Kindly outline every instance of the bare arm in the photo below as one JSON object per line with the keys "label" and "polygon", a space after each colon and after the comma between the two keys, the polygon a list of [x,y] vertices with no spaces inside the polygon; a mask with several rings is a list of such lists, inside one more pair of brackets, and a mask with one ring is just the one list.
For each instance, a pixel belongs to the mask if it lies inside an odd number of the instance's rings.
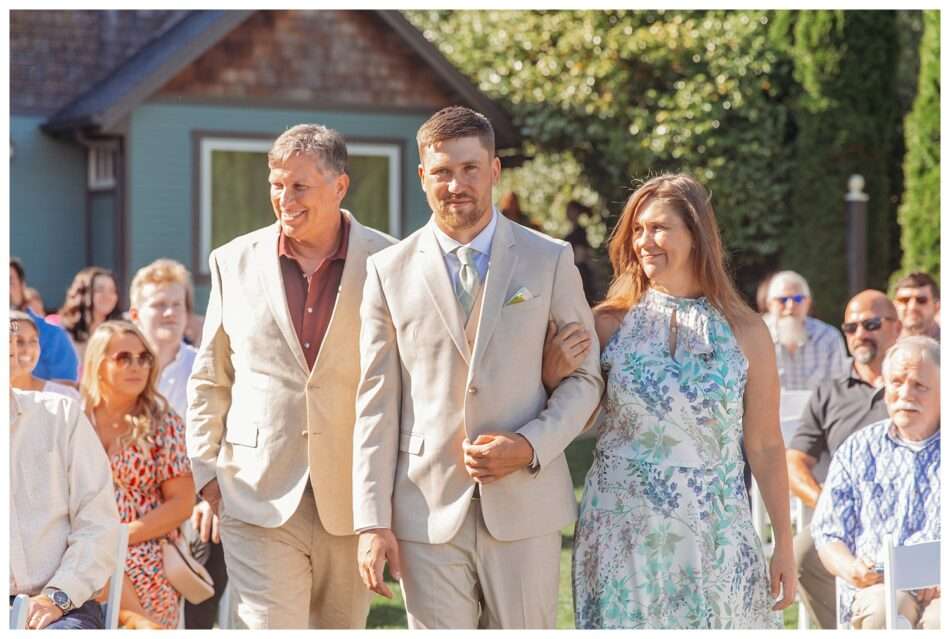
{"label": "bare arm", "polygon": [[791,490],[806,506],[813,509],[816,505],[821,491],[821,485],[814,479],[813,469],[817,462],[815,458],[801,451],[789,448],[785,451]]}
{"label": "bare arm", "polygon": [[779,424],[779,400],[780,388],[776,362],[770,334],[760,317],[754,316],[744,321],[738,328],[736,336],[749,364],[748,375],[744,396],[743,439],[749,463],[770,517],[775,543],[770,569],[772,595],[777,597],[781,582],[783,597],[774,609],[782,609],[791,604],[795,596],[796,572],[792,544],[791,521],[789,507],[789,487],[785,461],[785,448]]}
{"label": "bare arm", "polygon": [[160,538],[175,529],[190,516],[195,502],[194,484],[191,474],[171,478],[160,484],[164,502],[141,518],[129,523],[129,544],[131,545],[152,539]]}

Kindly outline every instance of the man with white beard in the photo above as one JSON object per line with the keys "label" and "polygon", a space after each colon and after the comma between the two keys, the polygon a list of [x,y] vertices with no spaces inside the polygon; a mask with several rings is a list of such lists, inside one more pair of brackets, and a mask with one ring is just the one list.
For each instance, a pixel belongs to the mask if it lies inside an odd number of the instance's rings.
{"label": "man with white beard", "polygon": [[[885,388],[884,398],[890,418],[868,426],[852,436],[836,451],[811,524],[811,530],[821,560],[831,573],[844,581],[841,602],[842,620],[859,629],[883,629],[885,620],[885,592],[881,564],[885,536],[894,535],[897,546],[940,540],[940,347],[934,339],[923,336],[901,338],[886,354],[883,365]],[[897,609],[915,628],[936,629],[940,627],[940,586],[897,593]]]}
{"label": "man with white beard", "polygon": [[798,273],[791,271],[781,271],[772,278],[768,290],[768,312],[764,318],[773,338],[782,390],[812,390],[825,380],[836,378],[847,373],[849,366],[844,343],[840,334],[834,327],[808,315],[812,299],[807,281]]}
{"label": "man with white beard", "polygon": [[[849,373],[819,385],[813,393],[801,420],[801,425],[789,443],[786,453],[791,490],[809,510],[815,507],[825,481],[830,458],[849,436],[863,428],[888,417],[884,401],[882,369],[885,354],[898,338],[902,330],[895,307],[882,291],[865,290],[854,297],[847,305],[842,326],[853,360]],[[835,629],[834,578],[820,561],[808,527],[795,535],[795,554],[802,602],[822,629]]]}

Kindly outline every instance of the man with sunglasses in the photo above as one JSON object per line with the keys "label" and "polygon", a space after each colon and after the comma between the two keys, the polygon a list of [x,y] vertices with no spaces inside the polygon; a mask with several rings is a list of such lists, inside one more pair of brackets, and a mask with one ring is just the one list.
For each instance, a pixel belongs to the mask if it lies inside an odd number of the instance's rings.
{"label": "man with sunglasses", "polygon": [[903,326],[902,337],[917,335],[923,335],[931,337],[939,341],[940,337],[940,327],[936,320],[940,307],[940,291],[938,285],[932,276],[923,272],[912,272],[898,281],[895,287],[894,302]]}
{"label": "man with sunglasses", "polygon": [[783,391],[802,390],[812,390],[823,381],[845,374],[848,368],[846,351],[841,336],[835,328],[808,315],[812,299],[807,281],[798,273],[791,271],[781,271],[772,278],[768,290],[768,312],[764,318],[774,342],[781,387]]}
{"label": "man with sunglasses", "polygon": [[[851,367],[846,375],[820,384],[813,393],[802,417],[802,424],[788,445],[787,458],[791,490],[809,510],[814,508],[821,492],[831,457],[849,436],[868,425],[887,418],[887,411],[884,403],[882,369],[885,354],[898,338],[902,329],[894,306],[884,293],[876,290],[865,290],[854,297],[847,305],[842,326],[852,358]],[[795,546],[801,597],[812,618],[824,629],[835,629],[835,579],[819,560],[810,532],[807,528],[796,535]]]}

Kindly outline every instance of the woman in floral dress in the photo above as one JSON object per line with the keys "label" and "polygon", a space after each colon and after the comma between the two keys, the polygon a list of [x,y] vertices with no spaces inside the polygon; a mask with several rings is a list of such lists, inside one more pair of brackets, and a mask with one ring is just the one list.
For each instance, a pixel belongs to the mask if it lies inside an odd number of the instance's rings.
{"label": "woman in floral dress", "polygon": [[165,628],[177,628],[180,611],[180,596],[164,575],[161,540],[177,533],[177,528],[191,514],[195,492],[185,445],[183,423],[156,390],[158,372],[155,354],[134,324],[123,321],[108,321],[98,327],[89,340],[85,355],[81,392],[86,411],[110,458],[120,519],[130,530],[121,608],[141,614]]}
{"label": "woman in floral dress", "polygon": [[[606,383],[605,407],[592,467],[588,473],[575,536],[573,570],[576,627],[583,628],[780,628],[780,611],[794,599],[795,577],[784,453],[778,418],[779,387],[771,339],[763,322],[741,300],[726,273],[716,221],[705,188],[687,175],[666,175],[649,180],[629,198],[608,248],[616,276],[605,301],[594,310]],[[750,465],[772,519],[776,543],[769,570],[751,519],[740,445],[743,437]]]}

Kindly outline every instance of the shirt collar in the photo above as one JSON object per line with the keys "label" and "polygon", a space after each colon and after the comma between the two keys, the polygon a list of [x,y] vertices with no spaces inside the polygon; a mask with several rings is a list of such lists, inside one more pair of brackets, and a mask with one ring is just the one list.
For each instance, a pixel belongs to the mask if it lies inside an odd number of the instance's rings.
{"label": "shirt collar", "polygon": [[[340,228],[338,232],[338,244],[336,250],[324,261],[345,260],[348,246],[348,240],[350,229],[350,225],[348,216],[340,212],[341,220]],[[281,230],[279,234],[278,243],[278,256],[287,258],[297,261],[297,254],[294,252],[292,244]]]}
{"label": "shirt collar", "polygon": [[[483,255],[490,256],[493,236],[497,224],[498,212],[493,206],[491,219],[484,229],[469,243],[466,245],[474,249]],[[430,224],[434,232],[437,241],[444,255],[450,254],[463,245],[443,232],[435,222],[434,217],[430,219]]]}
{"label": "shirt collar", "polygon": [[935,441],[939,444],[940,433],[940,429],[924,440],[919,441],[912,445],[901,438],[897,432],[896,426],[893,422],[893,420],[889,420],[887,428],[885,430],[885,438],[890,441],[893,445],[903,447],[915,452],[922,450],[928,447]]}

